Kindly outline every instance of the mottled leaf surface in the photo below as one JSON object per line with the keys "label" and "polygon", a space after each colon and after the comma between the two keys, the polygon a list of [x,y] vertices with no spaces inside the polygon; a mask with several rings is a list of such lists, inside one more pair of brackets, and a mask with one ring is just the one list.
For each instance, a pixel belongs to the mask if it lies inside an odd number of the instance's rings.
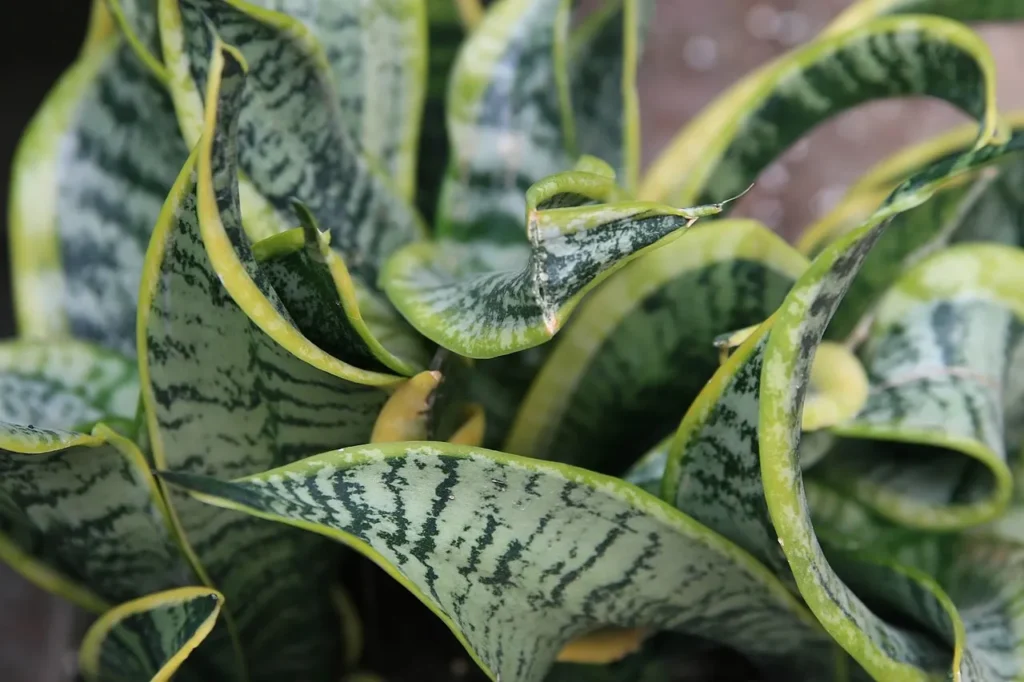
{"label": "mottled leaf surface", "polygon": [[568,169],[574,162],[568,148],[570,129],[568,105],[569,93],[565,59],[570,4],[564,0],[502,0],[491,7],[460,49],[452,74],[447,103],[447,119],[451,150],[448,171],[441,189],[436,227],[438,235],[462,240],[484,238],[502,242],[522,243],[526,189],[539,179]]}
{"label": "mottled leaf surface", "polygon": [[313,457],[288,467],[230,483],[184,474],[168,474],[168,481],[191,490],[205,501],[288,523],[333,537],[365,553],[406,585],[449,625],[491,677],[514,682],[542,680],[564,642],[605,625],[667,629],[725,642],[760,667],[766,675],[814,679],[828,678],[836,668],[835,650],[781,584],[750,557],[655,498],[624,482],[577,469],[508,456],[491,451],[436,443],[393,443],[342,450]]}
{"label": "mottled leaf surface", "polygon": [[79,666],[87,682],[137,682],[141,680],[167,680],[172,675],[184,681],[197,679],[190,674],[174,675],[193,650],[200,645],[213,628],[224,601],[223,596],[215,591],[203,588],[187,587],[155,594],[122,604],[103,615],[87,632],[80,651]]}
{"label": "mottled leaf surface", "polygon": [[177,132],[173,108],[162,86],[121,38],[115,37],[89,51],[72,66],[41,107],[20,145],[13,169],[11,231],[15,303],[20,334],[30,338],[50,339],[68,334],[133,356],[135,352],[134,320],[143,255],[162,203],[188,153]]}
{"label": "mottled leaf surface", "polygon": [[[324,353],[296,330],[275,291],[260,271],[242,228],[239,210],[235,144],[244,83],[243,68],[231,53],[218,47],[211,70],[207,131],[190,164],[182,172],[160,220],[148,257],[139,324],[143,388],[155,461],[162,468],[227,478],[259,472],[333,446],[366,442],[386,394],[379,386],[394,384],[399,378],[360,370]],[[328,679],[334,672],[338,625],[326,593],[336,555],[321,541],[234,513],[218,511],[177,493],[171,500],[185,535],[214,586],[227,597],[227,615],[236,621],[253,679]]]}
{"label": "mottled leaf surface", "polygon": [[394,255],[382,275],[382,285],[395,306],[423,335],[448,349],[473,358],[490,358],[537,346],[551,338],[562,326],[584,294],[623,265],[650,248],[668,243],[701,215],[717,212],[721,207],[678,209],[656,204],[614,200],[614,182],[607,177],[583,171],[569,171],[536,183],[528,193],[527,232],[530,244],[500,244],[488,241],[462,242],[447,240],[409,245]]}
{"label": "mottled leaf surface", "polygon": [[753,221],[717,221],[694,227],[680,239],[636,261],[601,287],[581,305],[563,334],[559,338],[523,402],[506,446],[510,452],[543,459],[555,459],[606,473],[620,474],[642,454],[675,430],[682,415],[720,364],[716,336],[759,323],[771,315],[808,262],[765,227]]}
{"label": "mottled leaf surface", "polygon": [[364,286],[373,290],[382,260],[398,247],[421,236],[420,220],[414,211],[362,155],[359,145],[349,133],[326,57],[308,31],[296,29],[295,20],[278,13],[259,11],[238,1],[184,0],[162,7],[162,35],[167,63],[173,65],[172,91],[185,138],[194,142],[202,129],[201,98],[208,80],[207,65],[212,45],[211,26],[223,41],[236,47],[245,58],[252,77],[247,80],[239,114],[239,168],[245,175],[241,188],[254,190],[256,197],[250,205],[243,204],[249,235],[262,238],[291,226],[291,202],[297,199],[309,208],[322,229],[331,233],[331,245],[339,250],[351,274]]}
{"label": "mottled leaf surface", "polygon": [[[949,663],[947,658],[938,657],[910,633],[896,633],[894,627],[881,619],[832,568],[814,534],[804,492],[799,456],[802,411],[812,359],[831,317],[874,243],[884,233],[892,217],[925,201],[948,179],[997,159],[1020,148],[1021,137],[1014,137],[1006,145],[994,145],[936,163],[901,185],[867,223],[825,248],[790,292],[775,317],[768,337],[747,341],[763,345],[764,350],[750,354],[761,361],[757,437],[749,439],[759,452],[764,501],[772,527],[801,595],[836,641],[874,677],[902,679],[924,679]],[[962,679],[976,679],[968,668],[961,664]]]}
{"label": "mottled leaf surface", "polygon": [[133,363],[126,359],[80,342],[17,342],[0,345],[0,556],[32,581],[61,594],[88,609],[101,611],[109,604],[193,580],[192,573],[174,541],[166,510],[146,461],[135,445],[100,422],[106,419],[133,419],[138,399],[138,381]]}
{"label": "mottled leaf surface", "polygon": [[875,323],[860,354],[872,381],[868,401],[857,416],[832,430],[842,438],[834,450],[814,472],[903,526],[945,529],[976,525],[1004,512],[1011,496],[1012,470],[1017,468],[1024,427],[1024,321],[1024,251],[1006,246],[971,244],[944,249],[906,273],[883,298],[876,312]]}
{"label": "mottled leaf surface", "polygon": [[383,170],[404,199],[411,202],[414,194],[418,139],[427,82],[427,6],[451,4],[450,0],[377,0],[373,2],[284,0],[252,0],[253,6],[284,14],[300,22],[318,44],[330,67],[331,84],[349,134],[358,147]]}

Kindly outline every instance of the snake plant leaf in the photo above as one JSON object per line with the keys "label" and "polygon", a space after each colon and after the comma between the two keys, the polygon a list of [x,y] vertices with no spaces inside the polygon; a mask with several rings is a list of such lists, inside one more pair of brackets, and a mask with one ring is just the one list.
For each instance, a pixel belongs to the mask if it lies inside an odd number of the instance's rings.
{"label": "snake plant leaf", "polygon": [[[230,50],[217,43],[209,72],[206,133],[175,185],[157,225],[146,262],[139,319],[140,370],[154,460],[160,468],[229,477],[258,472],[339,444],[365,443],[387,395],[384,388],[399,383],[400,377],[361,370],[323,353],[294,327],[275,291],[259,270],[241,225],[235,157],[237,118],[245,100],[243,65]],[[267,680],[294,679],[325,680],[334,674],[338,624],[326,595],[336,555],[319,540],[237,514],[215,510],[177,493],[170,499],[184,535],[211,584],[227,598],[225,617],[235,622],[253,676]]]}
{"label": "snake plant leaf", "polygon": [[145,679],[161,682],[172,679],[193,680],[188,674],[177,675],[182,664],[210,633],[216,622],[224,601],[224,597],[214,590],[196,587],[185,587],[146,596],[120,605],[107,612],[91,626],[83,641],[79,656],[79,667],[87,682],[135,682]]}
{"label": "snake plant leaf", "polygon": [[[125,354],[134,355],[134,320],[141,266],[149,235],[163,200],[188,152],[177,135],[172,106],[162,87],[120,37],[113,37],[87,51],[68,71],[47,98],[22,139],[15,158],[10,199],[10,227],[14,297],[19,334],[26,338],[52,340],[66,335],[95,342]],[[106,133],[117,129],[116,139]]]}
{"label": "snake plant leaf", "polygon": [[737,193],[786,148],[818,124],[851,107],[878,98],[924,94],[945,100],[983,123],[979,145],[997,134],[997,114],[994,105],[994,69],[990,53],[980,39],[962,24],[935,16],[894,17],[877,18],[842,34],[820,38],[750,76],[709,107],[669,145],[647,173],[637,195],[642,199],[667,201],[680,205],[712,202]]}
{"label": "snake plant leaf", "polygon": [[18,341],[0,345],[0,557],[32,581],[92,611],[104,611],[109,604],[196,579],[176,544],[166,508],[142,454],[132,442],[101,422],[108,419],[133,419],[138,399],[138,380],[132,361],[75,340],[44,343]]}
{"label": "snake plant leaf", "polygon": [[411,375],[427,364],[426,349],[422,339],[389,305],[377,306],[373,295],[359,289],[338,253],[329,247],[329,234],[321,233],[314,218],[304,206],[296,205],[302,226],[264,239],[253,245],[253,254],[298,328],[307,338],[330,354],[365,369]]}
{"label": "snake plant leaf", "polygon": [[303,202],[313,214],[320,226],[331,234],[331,245],[338,249],[354,279],[371,291],[375,289],[379,265],[395,248],[419,238],[424,230],[416,213],[364,157],[345,125],[325,53],[304,25],[285,14],[258,8],[238,0],[161,0],[161,35],[167,64],[172,68],[171,91],[185,139],[194,144],[203,128],[202,93],[208,81],[207,64],[215,37],[237,47],[251,68],[252,77],[248,79],[239,122],[239,166],[244,176],[240,182],[247,233],[256,241],[289,227],[293,199]]}
{"label": "snake plant leaf", "polygon": [[[1017,135],[1004,144],[988,146],[936,163],[902,184],[868,222],[825,248],[795,285],[763,334],[751,336],[748,365],[760,362],[759,400],[751,400],[756,406],[757,431],[747,439],[746,448],[738,448],[731,453],[744,463],[750,476],[760,476],[763,497],[735,496],[740,503],[751,505],[746,511],[747,517],[759,516],[782,552],[801,595],[828,632],[873,677],[887,679],[926,679],[948,666],[948,657],[936,659],[931,646],[909,631],[901,631],[880,619],[832,569],[815,536],[804,493],[799,458],[801,417],[812,360],[831,317],[871,249],[885,231],[892,217],[929,199],[942,184],[1020,149],[1021,138]],[[953,671],[969,679],[968,670]],[[768,544],[763,538],[755,542]]]}
{"label": "snake plant leaf", "polygon": [[908,527],[948,530],[977,525],[1000,515],[1008,505],[1024,427],[1024,399],[1015,394],[1024,383],[1024,250],[999,245],[966,244],[942,250],[905,274],[882,300],[861,356],[872,378],[871,394],[860,414],[832,429],[841,442],[813,473],[883,515]]}
{"label": "snake plant leaf", "polygon": [[280,469],[230,483],[184,473],[162,474],[172,484],[187,488],[206,502],[276,520],[330,536],[366,554],[404,584],[443,619],[489,676],[512,682],[540,681],[567,640],[607,625],[661,628],[723,641],[778,679],[829,679],[837,666],[834,649],[785,588],[749,556],[653,497],[624,482],[581,470],[464,446],[416,442],[371,445],[322,454]]}
{"label": "snake plant leaf", "polygon": [[770,316],[807,265],[807,260],[761,224],[747,220],[726,220],[693,227],[683,238],[631,264],[586,299],[557,343],[524,399],[505,449],[526,456],[562,461],[607,473],[620,474],[650,448],[675,431],[680,416],[720,365],[714,341],[719,334],[758,323]]}
{"label": "snake plant leaf", "polygon": [[299,34],[305,29],[320,51],[330,67],[330,81],[350,137],[367,156],[384,172],[400,195],[408,202],[414,197],[418,139],[427,84],[427,5],[446,3],[423,0],[387,0],[383,2],[295,2],[291,0],[251,0],[252,14],[259,17],[256,8],[287,15],[302,25],[264,14],[267,19]]}
{"label": "snake plant leaf", "polygon": [[575,148],[579,152],[595,156],[611,163],[626,190],[634,191],[638,181],[640,158],[639,102],[636,87],[636,73],[645,34],[654,13],[654,0],[606,0],[605,5],[585,20],[570,36],[568,47],[568,66]]}
{"label": "snake plant leaf", "polygon": [[171,78],[169,72],[163,64],[159,33],[157,0],[106,0],[110,13],[128,44],[135,52],[137,57],[151,72],[158,81],[165,83]]}
{"label": "snake plant leaf", "polygon": [[1024,5],[1013,0],[1006,2],[999,0],[983,0],[976,2],[962,2],[958,0],[861,0],[854,2],[836,17],[821,34],[826,35],[836,34],[859,26],[874,17],[901,14],[922,14],[939,15],[965,23],[985,21],[1004,21],[1024,18]]}
{"label": "snake plant leaf", "polygon": [[[1020,595],[1005,587],[1018,581],[1024,558],[1024,544],[991,534],[989,530],[967,534],[926,534],[889,523],[851,498],[809,479],[806,490],[816,530],[831,561],[845,581],[875,598],[895,589],[917,594],[917,598],[899,609],[953,645],[963,679],[1003,680],[1017,679],[1024,668],[1024,641],[1021,637]],[[836,541],[841,538],[846,547],[837,551]]]}
{"label": "snake plant leaf", "polygon": [[573,162],[570,152],[572,129],[569,111],[569,88],[566,56],[571,3],[564,0],[501,0],[492,6],[461,48],[451,74],[447,103],[448,128],[451,146],[449,168],[441,189],[436,226],[438,236],[463,240],[481,237],[500,242],[523,242],[524,192],[537,180],[568,169]]}
{"label": "snake plant leaf", "polygon": [[[593,203],[593,198],[608,192],[611,179],[582,171],[570,171],[538,182],[527,192],[527,231],[530,244],[500,244],[488,241],[460,242],[449,240],[411,244],[393,255],[382,274],[382,284],[393,304],[418,331],[442,347],[471,358],[491,358],[538,346],[554,336],[587,292],[631,260],[649,250],[672,242],[700,217],[721,211],[720,205],[680,209],[644,202]],[[594,191],[586,182],[587,178],[597,187]]]}
{"label": "snake plant leaf", "polygon": [[446,172],[450,145],[446,123],[446,101],[450,74],[467,31],[461,19],[457,0],[438,2],[427,2],[428,36],[427,87],[419,143],[417,178],[417,205],[422,215],[432,220],[437,212],[437,203],[442,181]]}

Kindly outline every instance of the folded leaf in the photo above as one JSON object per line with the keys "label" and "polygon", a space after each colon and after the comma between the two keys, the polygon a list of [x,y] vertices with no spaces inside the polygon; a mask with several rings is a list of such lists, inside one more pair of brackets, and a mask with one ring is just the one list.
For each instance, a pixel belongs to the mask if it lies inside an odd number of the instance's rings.
{"label": "folded leaf", "polygon": [[410,589],[445,621],[489,675],[513,682],[540,681],[565,641],[607,625],[661,628],[700,636],[729,645],[777,679],[829,679],[837,666],[834,649],[787,591],[744,553],[656,499],[623,482],[589,472],[473,448],[434,443],[393,443],[352,448],[316,456],[287,467],[230,483],[187,474],[162,474],[173,484],[187,488],[204,501],[287,523],[332,537],[365,553]]}
{"label": "folded leaf", "polygon": [[157,681],[170,680],[172,675],[181,680],[196,679],[187,674],[175,675],[194,649],[200,645],[214,627],[224,599],[218,592],[204,588],[186,587],[150,595],[121,605],[105,613],[88,631],[83,641],[79,656],[79,668],[88,682],[135,682],[146,679]]}
{"label": "folded leaf", "polygon": [[49,340],[68,335],[97,343],[134,356],[134,321],[140,273],[146,245],[163,200],[188,153],[178,136],[172,106],[162,87],[121,38],[113,38],[87,51],[68,71],[40,109],[19,146],[13,169],[10,224],[14,294],[19,333],[28,338]]}
{"label": "folded leaf", "polygon": [[984,123],[979,144],[996,133],[997,119],[994,103],[994,68],[990,54],[982,41],[964,25],[938,17],[894,17],[868,20],[853,30],[820,38],[753,73],[710,106],[673,140],[647,173],[638,192],[641,198],[684,205],[717,201],[741,191],[788,146],[822,122],[851,107],[878,98],[924,94],[943,99]]}
{"label": "folded leaf", "polygon": [[618,474],[676,428],[681,415],[720,365],[714,342],[719,334],[761,322],[780,304],[793,282],[807,266],[807,261],[767,229],[754,221],[722,221],[692,228],[685,237],[629,265],[586,300],[556,344],[522,404],[506,446],[510,452],[571,463],[602,472]]}
{"label": "folded leaf", "polygon": [[[935,654],[934,644],[882,621],[832,569],[815,537],[804,494],[799,460],[800,420],[811,362],[831,317],[873,245],[884,232],[892,217],[927,200],[946,181],[1021,148],[1022,140],[1018,135],[1004,145],[987,147],[937,163],[901,185],[867,223],[825,248],[795,285],[764,334],[752,336],[748,365],[761,364],[759,395],[753,418],[757,420],[756,442],[751,436],[745,449],[732,453],[747,466],[753,461],[752,475],[763,477],[763,499],[748,497],[746,516],[760,515],[786,560],[799,591],[826,629],[873,677],[887,679],[922,679],[948,668],[948,656]],[[953,660],[961,668],[952,672],[972,680],[971,672],[959,657]]]}
{"label": "folded leaf", "polygon": [[447,349],[472,358],[492,358],[543,344],[557,333],[585,293],[634,258],[677,237],[700,216],[719,212],[720,205],[682,209],[650,203],[626,201],[599,203],[614,198],[616,190],[611,178],[582,171],[570,171],[539,182],[528,191],[527,222],[529,245],[482,242],[464,243],[446,240],[408,245],[393,256],[382,274],[382,284],[393,304],[422,334]]}
{"label": "folded leaf", "polygon": [[332,355],[364,369],[411,375],[426,364],[427,354],[422,338],[388,305],[373,306],[374,296],[358,289],[340,256],[328,246],[329,236],[320,232],[314,220],[302,206],[297,210],[304,225],[253,244],[253,252],[272,287],[278,292],[284,306],[300,331],[319,347]]}
{"label": "folded leaf", "polygon": [[[382,388],[398,383],[399,377],[360,370],[322,352],[297,330],[252,255],[240,222],[235,157],[237,118],[244,99],[244,70],[236,56],[218,43],[210,70],[207,129],[198,148],[180,175],[157,226],[147,260],[139,322],[141,376],[154,458],[159,467],[225,477],[262,471],[328,447],[367,442],[377,413],[388,395]],[[184,534],[211,582],[227,599],[226,618],[236,621],[253,679],[329,679],[336,671],[337,624],[327,594],[336,556],[323,542],[239,515],[213,510],[179,494],[171,499]]]}
{"label": "folded leaf", "polygon": [[502,242],[521,243],[523,233],[524,193],[538,179],[569,169],[573,161],[570,150],[571,121],[566,63],[566,44],[571,5],[567,0],[501,0],[491,7],[461,48],[451,75],[447,103],[448,128],[452,154],[440,194],[436,229],[439,236],[462,240],[484,238]]}
{"label": "folded leaf", "polygon": [[137,405],[138,381],[131,361],[79,342],[0,344],[0,524],[0,557],[32,581],[94,611],[104,611],[108,605],[153,591],[196,581],[176,542],[167,510],[142,454],[134,444],[101,422],[106,418],[132,420]]}
{"label": "folded leaf", "polygon": [[841,441],[813,473],[903,526],[944,530],[976,525],[1002,515],[1011,499],[1012,469],[1017,468],[1024,427],[1024,399],[1014,393],[1024,380],[1024,250],[995,245],[975,244],[946,248],[906,273],[883,298],[861,355],[871,376],[871,393],[861,413],[831,430]]}

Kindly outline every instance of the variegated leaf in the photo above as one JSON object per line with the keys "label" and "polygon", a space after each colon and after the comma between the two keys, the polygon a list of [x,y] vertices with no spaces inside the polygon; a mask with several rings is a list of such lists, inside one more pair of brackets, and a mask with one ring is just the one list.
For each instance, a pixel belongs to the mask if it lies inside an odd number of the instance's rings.
{"label": "variegated leaf", "polygon": [[573,637],[609,625],[673,630],[725,643],[751,660],[767,675],[785,679],[830,679],[839,664],[834,649],[783,586],[749,556],[653,497],[628,484],[587,471],[471,448],[435,443],[393,443],[345,449],[232,483],[186,474],[163,474],[168,481],[189,489],[206,502],[294,525],[332,537],[365,553],[403,583],[441,617],[490,676],[511,682],[540,681],[563,645]]}
{"label": "variegated leaf", "polygon": [[652,20],[656,3],[652,0],[606,0],[604,6],[590,16],[571,34],[568,46],[568,63],[575,151],[600,158],[611,164],[627,189],[633,192],[638,181],[640,154],[639,102],[636,87],[636,73],[647,28]]}
{"label": "variegated leaf", "polygon": [[172,106],[161,85],[120,37],[113,37],[87,50],[55,87],[29,127],[19,147],[13,170],[10,230],[12,243],[14,296],[19,332],[28,338],[49,340],[68,335],[95,342],[131,356],[135,353],[134,320],[144,251],[162,202],[188,153],[178,136]]}
{"label": "variegated leaf", "polygon": [[619,474],[676,428],[680,417],[719,366],[719,352],[713,343],[718,335],[758,323],[771,315],[808,262],[765,227],[753,221],[719,221],[692,228],[683,238],[635,262],[590,296],[581,306],[546,361],[521,406],[507,444],[507,451],[543,459],[556,459],[606,473]]}
{"label": "variegated leaf", "polygon": [[[763,497],[746,495],[735,498],[748,506],[743,513],[748,517],[761,516],[771,537],[751,540],[765,545],[777,543],[801,595],[836,641],[875,678],[917,680],[948,673],[949,655],[936,655],[934,643],[899,629],[881,619],[831,567],[815,536],[804,493],[799,457],[802,410],[815,351],[832,316],[875,242],[881,237],[894,215],[918,206],[950,179],[1019,150],[1024,140],[1017,135],[1004,145],[985,147],[969,153],[944,160],[922,171],[900,186],[870,220],[824,249],[797,283],[763,333],[750,339],[749,365],[761,363],[759,393],[749,417],[758,420],[756,435],[732,453],[762,479],[756,487],[763,490]],[[960,667],[951,672],[965,679],[991,679],[977,675],[970,663],[972,655],[954,659]]]}
{"label": "variegated leaf", "polygon": [[[367,442],[376,415],[398,377],[360,370],[326,354],[298,332],[252,254],[240,220],[235,145],[246,76],[235,55],[218,44],[210,70],[206,132],[171,193],[148,252],[139,322],[141,373],[154,459],[161,468],[228,477],[258,472],[330,447]],[[327,680],[336,672],[337,622],[326,594],[336,555],[322,541],[229,512],[216,511],[178,493],[171,500],[185,536],[213,585],[227,598],[226,617],[235,621],[251,674],[261,680],[300,679]]]}
{"label": "variegated leaf", "polygon": [[871,390],[865,406],[856,417],[831,429],[841,439],[830,454],[813,473],[903,526],[945,530],[977,525],[1004,512],[1011,498],[1012,470],[1017,468],[1024,424],[1024,251],[1006,246],[970,244],[944,249],[906,273],[881,301],[861,355],[871,379]]}
{"label": "variegated leaf", "polygon": [[[359,289],[339,255],[328,246],[329,236],[320,232],[312,216],[302,207],[297,208],[303,226],[272,236],[253,245],[253,252],[270,284],[275,289],[296,326],[308,339],[333,356],[364,369],[411,375],[426,365],[428,359],[425,341],[389,306],[372,306],[373,295]],[[369,319],[364,318],[364,313],[370,313]]]}
{"label": "variegated leaf", "polygon": [[523,242],[525,191],[541,178],[569,169],[573,161],[569,149],[571,128],[566,60],[566,44],[571,5],[567,0],[498,0],[462,46],[452,72],[447,103],[448,130],[452,149],[448,172],[441,189],[436,226],[438,235],[462,240],[482,238],[509,243]]}
{"label": "variegated leaf", "polygon": [[158,81],[165,82],[169,79],[169,72],[163,64],[158,21],[157,0],[105,0],[112,16],[118,25],[123,36],[138,58],[151,72]]}
{"label": "variegated leaf", "polygon": [[348,131],[325,53],[306,27],[288,15],[256,8],[238,0],[161,0],[161,33],[166,61],[172,70],[171,89],[184,137],[194,143],[202,130],[203,110],[201,95],[208,81],[207,64],[215,34],[240,50],[253,75],[247,82],[240,111],[239,166],[243,174],[241,189],[247,233],[254,239],[265,238],[290,226],[291,201],[298,200],[308,207],[321,227],[330,233],[332,246],[339,250],[353,277],[372,292],[382,260],[398,247],[420,237],[423,225],[415,212],[368,163]]}
{"label": "variegated leaf", "polygon": [[980,141],[988,140],[996,131],[994,64],[984,43],[964,25],[938,17],[895,17],[872,19],[848,31],[818,39],[751,74],[710,106],[673,140],[645,176],[639,191],[640,198],[686,205],[734,195],[748,185],[773,160],[790,145],[820,123],[849,108],[873,99],[911,95],[927,95],[945,100],[984,123]]}
{"label": "variegated leaf", "polygon": [[382,284],[393,304],[422,334],[443,347],[472,358],[491,358],[541,345],[557,333],[584,294],[628,262],[648,250],[668,243],[699,217],[721,211],[720,205],[681,209],[643,202],[615,201],[619,191],[610,177],[586,171],[569,171],[535,183],[527,192],[527,229],[529,244],[501,244],[485,241],[467,243],[448,240],[408,245],[393,256],[382,273]]}
{"label": "variegated leaf", "polygon": [[[408,202],[414,197],[417,148],[427,83],[427,5],[442,5],[452,0],[377,0],[373,2],[282,0],[249,0],[253,7],[284,14],[299,22],[318,44],[330,68],[330,80],[349,134],[362,151],[387,175],[400,195]],[[291,31],[301,33],[301,27],[291,23]],[[290,25],[279,18],[282,27]]]}
{"label": "variegated leaf", "polygon": [[218,592],[206,588],[186,587],[150,595],[122,604],[107,612],[91,626],[83,641],[79,656],[79,667],[87,682],[138,682],[142,680],[164,681],[172,677],[183,682],[200,679],[193,670],[178,670],[192,652],[205,640],[215,625],[224,601]]}
{"label": "variegated leaf", "polygon": [[108,419],[132,421],[138,401],[138,378],[130,360],[79,342],[14,342],[0,346],[0,557],[33,582],[59,593],[88,609],[102,612],[108,605],[153,591],[196,581],[188,564],[176,543],[167,511],[143,455],[133,443],[102,423]]}
{"label": "variegated leaf", "polygon": [[961,22],[1000,21],[1012,20],[1024,18],[1024,5],[1016,0],[979,0],[966,2],[962,0],[861,0],[854,2],[835,18],[823,32],[824,35],[836,34],[859,26],[873,18],[881,16],[903,14],[924,14],[944,16]]}

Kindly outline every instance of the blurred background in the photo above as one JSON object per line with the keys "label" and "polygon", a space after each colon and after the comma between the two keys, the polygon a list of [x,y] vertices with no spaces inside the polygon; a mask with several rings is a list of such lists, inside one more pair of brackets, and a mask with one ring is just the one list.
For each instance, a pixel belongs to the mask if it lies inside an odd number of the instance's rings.
{"label": "blurred background", "polygon": [[[650,162],[683,124],[717,95],[751,69],[809,39],[822,29],[851,0],[657,0],[657,14],[641,66],[640,84],[645,162]],[[754,216],[791,240],[839,199],[847,185],[870,165],[907,144],[918,141],[962,121],[962,117],[944,104],[927,101],[896,100],[871,104],[845,114],[814,131],[762,174],[755,187],[738,208],[737,215]],[[18,13],[0,23],[0,183],[4,217],[10,163],[20,134],[51,85],[76,56],[85,28],[89,4],[86,0],[34,0],[18,3]],[[38,590],[0,563],[0,680],[7,682],[66,682],[74,678],[76,647],[86,621],[70,607]],[[379,631],[393,641],[398,626],[429,651],[449,650],[452,658],[444,671],[427,672],[417,665],[388,679],[476,679],[471,667],[453,638],[417,601],[386,582],[376,581],[387,594],[362,596],[387,609],[375,609],[366,623],[369,643]],[[1012,68],[1024,58],[1024,24],[978,28],[993,49],[1000,72],[1000,105],[1003,111],[1024,108],[1024,81]],[[6,338],[13,334],[5,220],[0,250],[0,334]],[[389,652],[370,650],[369,658],[388,658]],[[352,571],[377,571],[372,566],[354,565]]]}

